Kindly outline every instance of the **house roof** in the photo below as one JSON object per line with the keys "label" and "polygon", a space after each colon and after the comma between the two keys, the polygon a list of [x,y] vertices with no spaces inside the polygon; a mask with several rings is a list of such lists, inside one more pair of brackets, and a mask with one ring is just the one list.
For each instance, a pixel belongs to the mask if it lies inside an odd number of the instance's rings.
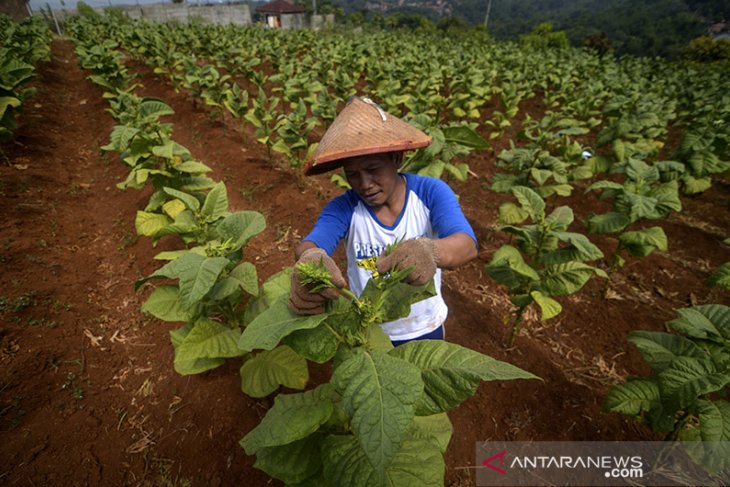
{"label": "house roof", "polygon": [[307,11],[304,7],[297,5],[291,3],[286,0],[275,0],[263,5],[256,8],[256,12],[281,14],[283,13],[290,14],[299,13],[303,13]]}

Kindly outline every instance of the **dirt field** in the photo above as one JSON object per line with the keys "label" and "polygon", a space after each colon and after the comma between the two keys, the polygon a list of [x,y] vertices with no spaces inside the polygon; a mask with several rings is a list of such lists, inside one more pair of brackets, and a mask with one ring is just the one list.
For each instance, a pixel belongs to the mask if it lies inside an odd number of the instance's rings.
{"label": "dirt field", "polygon": [[[257,470],[237,442],[261,420],[271,401],[250,399],[240,392],[237,361],[200,376],[181,377],[172,368],[173,352],[167,332],[178,325],[158,322],[138,311],[150,289],[135,293],[132,282],[160,266],[151,258],[162,249],[178,245],[164,240],[155,249],[147,238],[137,239],[133,219],[149,198],[150,191],[118,190],[115,185],[127,175],[118,157],[100,152],[114,124],[100,93],[79,67],[70,42],[55,40],[52,61],[40,67],[37,95],[30,101],[15,141],[2,147],[8,159],[0,168],[0,255],[3,280],[0,295],[0,479],[3,485],[279,485]],[[703,284],[710,272],[730,259],[730,249],[720,243],[730,235],[730,183],[727,175],[703,195],[683,199],[684,211],[660,222],[669,239],[671,251],[632,261],[616,277],[613,299],[602,299],[602,283],[594,279],[577,296],[561,299],[565,312],[546,323],[529,322],[511,350],[505,347],[510,332],[503,320],[510,310],[507,294],[483,273],[483,266],[506,238],[494,231],[498,207],[507,197],[487,190],[496,152],[507,143],[507,137],[494,147],[467,160],[477,177],[465,183],[451,182],[480,241],[479,257],[463,269],[444,273],[444,294],[450,309],[446,339],[514,364],[540,376],[544,380],[482,384],[476,396],[449,413],[455,430],[447,455],[446,485],[473,486],[474,442],[488,440],[633,440],[657,438],[648,430],[621,416],[601,412],[607,387],[630,376],[649,372],[625,336],[633,329],[662,330],[676,308],[705,303],[730,304],[730,293]],[[227,182],[232,209],[256,209],[265,215],[268,229],[247,246],[247,259],[256,263],[261,280],[293,263],[293,247],[308,231],[327,200],[339,192],[325,176],[308,179],[266,159],[266,150],[234,124],[215,120],[183,93],[177,93],[143,66],[135,64],[144,85],[139,94],[160,97],[175,109],[173,138],[214,169],[213,178]],[[580,189],[563,201],[576,211],[576,231],[585,231],[579,220],[608,207]],[[590,238],[608,254],[616,240]],[[318,367],[312,375],[321,379],[328,371]]]}

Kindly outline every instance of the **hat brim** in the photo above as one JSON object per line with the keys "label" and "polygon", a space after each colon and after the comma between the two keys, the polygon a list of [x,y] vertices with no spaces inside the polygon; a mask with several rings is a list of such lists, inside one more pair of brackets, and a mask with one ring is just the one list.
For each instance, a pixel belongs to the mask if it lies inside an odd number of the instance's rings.
{"label": "hat brim", "polygon": [[348,159],[365,155],[386,153],[393,152],[400,152],[422,148],[430,145],[432,140],[430,136],[428,138],[415,142],[409,141],[369,148],[363,148],[341,151],[337,153],[332,153],[320,158],[316,163],[311,159],[306,163],[305,167],[304,174],[308,176],[317,175],[325,173],[343,166]]}
{"label": "hat brim", "polygon": [[370,99],[353,97],[335,119],[323,136],[307,162],[304,171],[306,175],[314,175],[326,172],[341,166],[346,159],[371,154],[406,151],[428,146],[432,141],[432,137],[417,128],[384,111]]}

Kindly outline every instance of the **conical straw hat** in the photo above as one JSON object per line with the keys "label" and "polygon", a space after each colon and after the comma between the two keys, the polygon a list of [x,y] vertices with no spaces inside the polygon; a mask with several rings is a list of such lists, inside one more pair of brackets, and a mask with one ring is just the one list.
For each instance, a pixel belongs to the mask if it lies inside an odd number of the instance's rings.
{"label": "conical straw hat", "polygon": [[394,116],[390,115],[369,99],[353,97],[325,133],[307,164],[305,171],[306,175],[320,174],[341,166],[343,159],[363,155],[415,149],[427,146],[431,143],[431,137],[420,130]]}

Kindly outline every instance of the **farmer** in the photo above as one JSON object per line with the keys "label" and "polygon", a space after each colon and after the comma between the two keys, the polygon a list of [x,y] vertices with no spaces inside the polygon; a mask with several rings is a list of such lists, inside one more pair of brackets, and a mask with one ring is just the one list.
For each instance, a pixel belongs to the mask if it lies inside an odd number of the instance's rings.
{"label": "farmer", "polygon": [[[437,295],[414,304],[408,317],[380,325],[395,345],[414,339],[443,339],[447,307],[441,295],[441,268],[452,269],[462,265],[477,255],[476,238],[460,207],[454,194],[447,184],[439,179],[398,172],[405,151],[428,146],[432,139],[420,130],[387,113],[367,98],[353,98],[337,117],[322,138],[305,169],[307,175],[319,174],[342,167],[346,178],[352,189],[330,201],[320,215],[313,229],[295,249],[297,262],[323,263],[336,286],[343,287],[348,284],[331,256],[341,240],[345,241],[347,260],[347,273],[350,289],[359,297],[374,272],[384,273],[396,267],[402,269],[415,266],[405,281],[413,285],[424,285],[434,278]],[[300,314],[315,314],[323,312],[326,300],[338,298],[334,289],[313,293],[301,283],[295,267],[289,302],[290,309]],[[384,255],[384,248],[397,241],[402,241],[392,253]]]}

